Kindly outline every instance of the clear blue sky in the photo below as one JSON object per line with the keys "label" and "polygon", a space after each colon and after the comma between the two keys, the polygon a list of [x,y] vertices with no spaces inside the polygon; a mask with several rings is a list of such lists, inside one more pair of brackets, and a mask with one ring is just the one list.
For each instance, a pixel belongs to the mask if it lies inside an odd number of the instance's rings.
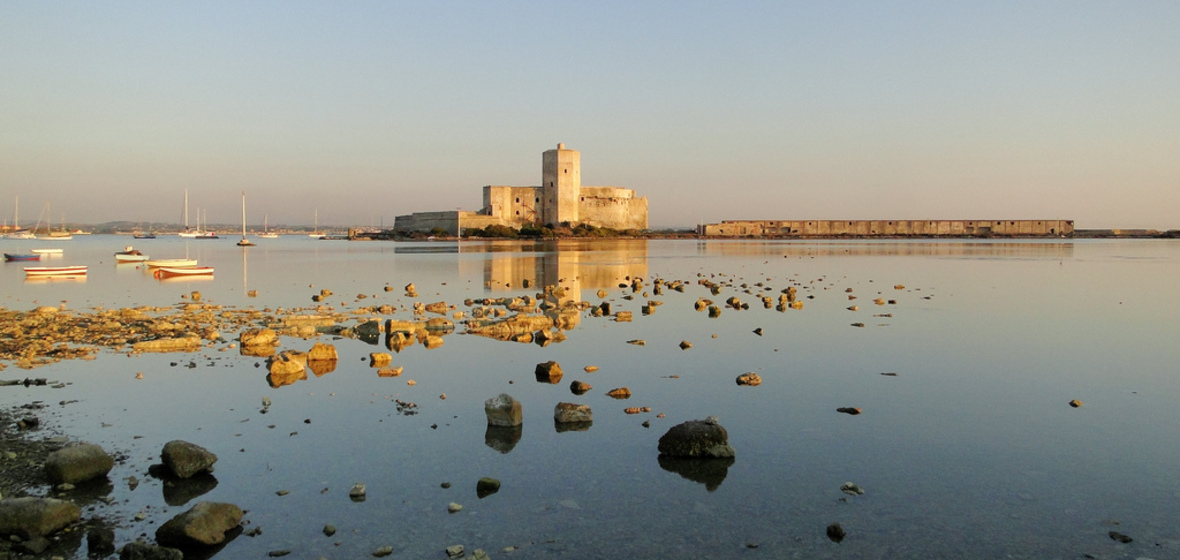
{"label": "clear blue sky", "polygon": [[179,221],[184,188],[212,222],[237,223],[240,191],[246,190],[252,223],[310,223],[317,207],[321,224],[392,224],[394,216],[415,211],[480,208],[483,184],[539,185],[541,152],[561,142],[581,152],[583,184],[629,187],[648,197],[653,227],[730,219],[922,219],[1073,218],[1079,227],[1180,227],[1180,1],[1164,1],[694,2],[385,2],[74,2],[9,0],[0,4],[0,212],[11,221],[14,194],[20,196],[22,224],[30,225],[47,199],[68,221]]}

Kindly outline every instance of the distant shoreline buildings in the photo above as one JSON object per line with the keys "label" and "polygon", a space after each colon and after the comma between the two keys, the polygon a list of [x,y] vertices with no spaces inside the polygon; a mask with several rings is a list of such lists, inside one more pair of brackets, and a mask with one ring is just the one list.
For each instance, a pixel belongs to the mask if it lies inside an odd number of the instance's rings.
{"label": "distant shoreline buildings", "polygon": [[648,226],[648,203],[646,197],[636,197],[634,190],[611,186],[582,186],[580,175],[580,153],[559,143],[556,149],[547,150],[542,155],[542,186],[503,186],[491,185],[483,187],[483,207],[478,211],[453,211],[419,212],[395,217],[394,229],[407,232],[429,232],[438,228],[450,235],[461,235],[466,229],[498,225],[518,229],[527,225],[558,225],[566,223],[573,226],[582,224],[618,230],[646,230]]}

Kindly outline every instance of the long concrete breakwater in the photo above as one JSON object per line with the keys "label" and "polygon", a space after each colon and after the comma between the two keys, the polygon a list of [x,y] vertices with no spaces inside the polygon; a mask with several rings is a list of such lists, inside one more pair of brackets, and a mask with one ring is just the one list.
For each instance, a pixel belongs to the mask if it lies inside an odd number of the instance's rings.
{"label": "long concrete breakwater", "polygon": [[975,236],[980,237],[1004,236],[1019,237],[1048,237],[1071,236],[1074,232],[1074,220],[798,220],[728,220],[717,223],[697,225],[697,234],[705,236],[728,237],[757,237],[761,236],[798,237],[830,237],[834,236],[885,237]]}

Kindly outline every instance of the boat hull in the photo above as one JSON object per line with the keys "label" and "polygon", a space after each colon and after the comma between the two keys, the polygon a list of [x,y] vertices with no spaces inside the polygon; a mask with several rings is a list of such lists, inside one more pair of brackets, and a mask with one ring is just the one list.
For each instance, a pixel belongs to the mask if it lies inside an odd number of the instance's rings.
{"label": "boat hull", "polygon": [[198,264],[196,259],[157,259],[153,260],[146,260],[145,264],[151,268],[166,267],[194,267]]}
{"label": "boat hull", "polygon": [[157,267],[153,273],[156,278],[166,278],[188,276],[208,276],[214,273],[214,267],[165,267]]}
{"label": "boat hull", "polygon": [[14,254],[4,253],[4,257],[5,261],[29,261],[40,260],[41,256],[40,254]]}
{"label": "boat hull", "polygon": [[87,274],[87,266],[63,266],[59,267],[24,267],[23,269],[27,276],[62,276],[83,275]]}

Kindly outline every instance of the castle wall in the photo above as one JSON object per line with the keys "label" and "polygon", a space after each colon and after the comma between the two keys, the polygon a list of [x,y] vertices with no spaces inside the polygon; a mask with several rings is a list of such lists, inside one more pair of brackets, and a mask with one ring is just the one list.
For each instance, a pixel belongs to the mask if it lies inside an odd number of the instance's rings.
{"label": "castle wall", "polygon": [[889,236],[1068,236],[1074,232],[1073,220],[860,220],[844,221],[822,220],[801,221],[747,220],[734,220],[698,226],[698,233],[709,236],[778,236],[823,237],[853,236],[858,237]]}
{"label": "castle wall", "polygon": [[442,229],[451,235],[455,235],[459,230],[459,211],[442,211],[438,212],[422,212],[399,216],[395,217],[394,229],[410,232],[419,232],[426,233],[437,227]]}
{"label": "castle wall", "polygon": [[629,229],[648,229],[648,212],[647,199],[643,197],[635,198],[633,190],[615,187],[582,187],[578,198],[580,223],[620,230]]}
{"label": "castle wall", "polygon": [[542,217],[540,208],[542,204],[543,189],[539,187],[487,186],[483,187],[483,209],[481,213],[496,217],[500,220],[500,224],[518,228],[524,225],[541,223]]}

